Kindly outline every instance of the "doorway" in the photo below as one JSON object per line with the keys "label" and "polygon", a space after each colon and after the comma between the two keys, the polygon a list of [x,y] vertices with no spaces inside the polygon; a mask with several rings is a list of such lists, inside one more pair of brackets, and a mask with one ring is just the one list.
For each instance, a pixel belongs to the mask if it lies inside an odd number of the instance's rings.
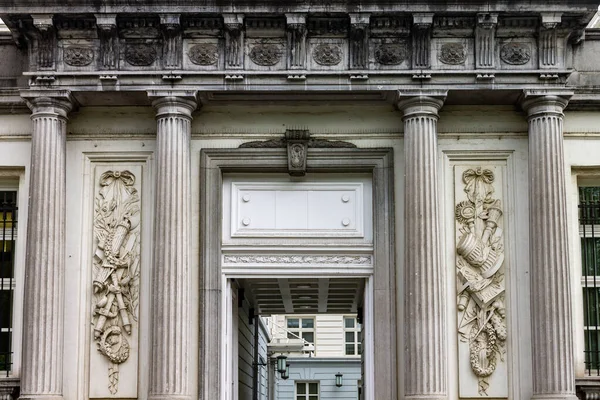
{"label": "doorway", "polygon": [[[235,400],[239,395],[239,368],[232,367],[232,360],[239,361],[239,332],[240,310],[249,323],[262,315],[283,316],[286,328],[302,338],[302,316],[319,315],[358,318],[361,304],[361,339],[364,343],[360,377],[353,385],[361,384],[363,399],[385,398],[395,400],[397,391],[396,310],[396,291],[393,234],[392,152],[388,149],[309,149],[307,157],[308,175],[302,179],[286,176],[287,156],[285,149],[202,150],[201,209],[202,249],[201,316],[200,393],[202,399]],[[295,379],[294,394],[312,400],[315,381]],[[361,288],[348,309],[350,296],[335,297],[335,288],[339,286]],[[259,358],[253,364],[267,364],[264,368],[272,368],[273,357]],[[240,292],[247,303],[240,302]],[[271,345],[271,355],[278,354]],[[233,329],[238,322],[237,333]],[[300,292],[311,290],[310,294]]]}

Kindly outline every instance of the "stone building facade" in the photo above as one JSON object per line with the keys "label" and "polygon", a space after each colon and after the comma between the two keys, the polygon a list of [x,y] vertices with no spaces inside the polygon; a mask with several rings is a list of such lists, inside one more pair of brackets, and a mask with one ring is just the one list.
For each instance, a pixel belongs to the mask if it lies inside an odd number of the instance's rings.
{"label": "stone building facade", "polygon": [[[600,187],[600,32],[588,27],[599,5],[592,1],[423,1],[328,1],[0,0],[0,16],[8,28],[0,37],[0,191],[15,204],[9,216],[4,210],[2,241],[11,243],[10,285],[8,328],[6,377],[0,380],[3,396],[30,400],[121,399],[236,399],[238,332],[234,319],[242,305],[249,320],[260,315],[322,314],[359,315],[363,326],[362,395],[365,400],[491,398],[551,400],[598,396],[598,324],[590,318],[598,309],[596,261],[589,259],[585,238],[595,242],[596,213],[586,220],[579,211],[581,187]],[[18,231],[11,226],[18,210]]]}

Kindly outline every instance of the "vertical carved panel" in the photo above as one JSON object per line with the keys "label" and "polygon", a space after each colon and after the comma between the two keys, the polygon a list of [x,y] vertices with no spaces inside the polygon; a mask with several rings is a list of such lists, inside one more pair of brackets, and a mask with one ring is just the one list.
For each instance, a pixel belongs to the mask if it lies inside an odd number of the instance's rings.
{"label": "vertical carved panel", "polygon": [[495,67],[495,45],[497,21],[497,14],[478,14],[477,18],[476,37],[476,68],[481,69],[491,69]]}
{"label": "vertical carved panel", "polygon": [[166,69],[181,69],[182,65],[182,32],[179,15],[161,15],[161,23],[163,39],[163,67]]}
{"label": "vertical carved panel", "polygon": [[54,27],[52,16],[50,15],[39,18],[34,18],[34,25],[36,29],[36,48],[37,66],[39,70],[53,70],[55,67],[56,39],[56,31]]}
{"label": "vertical carved panel", "polygon": [[412,32],[413,40],[413,69],[427,69],[431,67],[430,52],[431,54],[431,40],[433,16],[428,14],[415,14]]}
{"label": "vertical carved panel", "polygon": [[548,23],[550,24],[545,24],[540,28],[539,39],[539,52],[540,68],[549,68],[556,67],[558,59],[557,54],[558,49],[557,48],[558,42],[557,37],[556,24]]}
{"label": "vertical carved panel", "polygon": [[93,225],[94,235],[94,246],[92,282],[92,353],[90,363],[90,398],[121,397],[137,397],[138,318],[139,314],[140,250],[140,224],[141,210],[135,175],[128,170],[108,170],[100,175],[96,188]]}
{"label": "vertical carved panel", "polygon": [[459,389],[460,397],[484,397],[502,398],[507,397],[506,341],[507,335],[505,297],[504,243],[502,193],[502,176],[498,167],[465,167],[455,166],[455,186],[456,254],[459,366]]}
{"label": "vertical carved panel", "polygon": [[351,14],[351,23],[349,35],[349,52],[350,56],[349,65],[349,69],[364,69],[368,68],[368,58],[369,26],[369,14]]}
{"label": "vertical carved panel", "polygon": [[288,69],[306,69],[306,42],[307,34],[306,19],[305,15],[287,14],[287,30],[288,52]]}
{"label": "vertical carved panel", "polygon": [[243,15],[239,14],[224,14],[225,28],[225,57],[226,69],[243,69],[243,50],[244,46],[243,23]]}
{"label": "vertical carved panel", "polygon": [[101,69],[112,70],[117,69],[119,52],[116,19],[116,15],[98,15],[96,16],[98,31],[98,35],[100,42],[100,53],[99,68]]}

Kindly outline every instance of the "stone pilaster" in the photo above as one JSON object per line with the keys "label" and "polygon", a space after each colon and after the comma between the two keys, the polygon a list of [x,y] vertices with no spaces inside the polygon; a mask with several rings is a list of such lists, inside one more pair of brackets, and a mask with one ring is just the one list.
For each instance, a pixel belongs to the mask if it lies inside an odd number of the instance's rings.
{"label": "stone pilaster", "polygon": [[445,98],[445,92],[424,92],[412,94],[401,94],[398,107],[404,114],[405,180],[405,270],[404,281],[405,305],[404,309],[405,387],[405,398],[434,399],[447,399],[447,363],[445,306],[446,294],[443,267],[441,260],[441,234],[439,226],[437,129],[438,113]]}
{"label": "stone pilaster", "polygon": [[528,115],[529,127],[529,171],[531,303],[532,341],[533,369],[533,399],[575,399],[570,277],[569,271],[568,242],[563,134],[563,111],[572,93],[527,92],[522,106]]}
{"label": "stone pilaster", "polygon": [[192,113],[197,107],[195,93],[150,93],[156,112],[157,125],[155,221],[154,234],[154,264],[152,280],[152,345],[150,367],[149,400],[183,399],[191,399],[191,389],[188,370],[190,363],[190,297],[189,293],[190,267],[191,205],[191,171],[190,142]]}
{"label": "stone pilaster", "polygon": [[21,399],[63,399],[63,319],[65,256],[66,147],[67,115],[73,107],[69,92],[56,92],[27,92],[21,93],[31,110],[33,126],[31,154],[26,263],[25,267],[21,388]]}

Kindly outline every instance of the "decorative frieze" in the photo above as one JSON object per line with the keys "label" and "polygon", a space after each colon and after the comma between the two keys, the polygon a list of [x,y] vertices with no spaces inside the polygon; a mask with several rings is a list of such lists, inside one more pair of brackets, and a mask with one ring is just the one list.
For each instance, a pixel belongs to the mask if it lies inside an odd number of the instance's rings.
{"label": "decorative frieze", "polygon": [[[95,200],[94,221],[94,236],[96,246],[93,259],[93,294],[92,314],[93,336],[98,351],[109,361],[108,373],[108,392],[113,396],[119,394],[119,366],[128,361],[132,349],[131,340],[137,342],[137,337],[132,338],[133,326],[138,321],[140,266],[140,199],[135,185],[135,175],[129,171],[111,171],[102,174],[99,181],[99,190]],[[137,349],[137,343],[133,347]]]}
{"label": "decorative frieze", "polygon": [[244,46],[243,21],[244,16],[241,14],[224,14],[225,28],[225,59],[226,69],[243,69],[243,50]]}
{"label": "decorative frieze", "polygon": [[413,69],[427,69],[431,67],[430,55],[431,51],[431,38],[433,15],[431,14],[413,14],[413,29],[412,33],[413,37]]}
{"label": "decorative frieze", "polygon": [[460,65],[465,63],[466,57],[466,50],[464,44],[460,42],[452,42],[450,43],[444,43],[441,47],[439,51],[438,58],[442,63],[450,65]]}
{"label": "decorative frieze", "polygon": [[496,371],[498,364],[505,361],[507,335],[505,297],[504,252],[504,231],[502,227],[503,208],[501,201],[495,194],[496,178],[493,167],[460,168],[456,166],[456,205],[455,209],[456,229],[456,264],[458,304],[459,361],[459,373],[466,374],[467,363],[477,380],[477,392],[474,384],[468,376],[460,376],[460,397],[483,396],[504,397],[507,385],[505,373],[493,382],[499,387],[491,387],[492,376]]}
{"label": "decorative frieze", "polygon": [[166,69],[181,69],[182,65],[182,32],[180,22],[180,16],[176,14],[168,14],[164,15],[161,15],[161,23],[163,39],[163,51],[162,55],[163,67]]}
{"label": "decorative frieze", "polygon": [[495,51],[496,47],[496,31],[498,19],[498,14],[492,13],[477,14],[477,24],[475,32],[475,47],[476,69],[491,69],[495,67],[495,61],[496,55]]}
{"label": "decorative frieze", "polygon": [[226,264],[238,264],[249,265],[270,264],[315,265],[367,265],[373,265],[372,256],[367,255],[363,256],[357,255],[312,255],[308,256],[304,255],[225,255],[222,261]]}

